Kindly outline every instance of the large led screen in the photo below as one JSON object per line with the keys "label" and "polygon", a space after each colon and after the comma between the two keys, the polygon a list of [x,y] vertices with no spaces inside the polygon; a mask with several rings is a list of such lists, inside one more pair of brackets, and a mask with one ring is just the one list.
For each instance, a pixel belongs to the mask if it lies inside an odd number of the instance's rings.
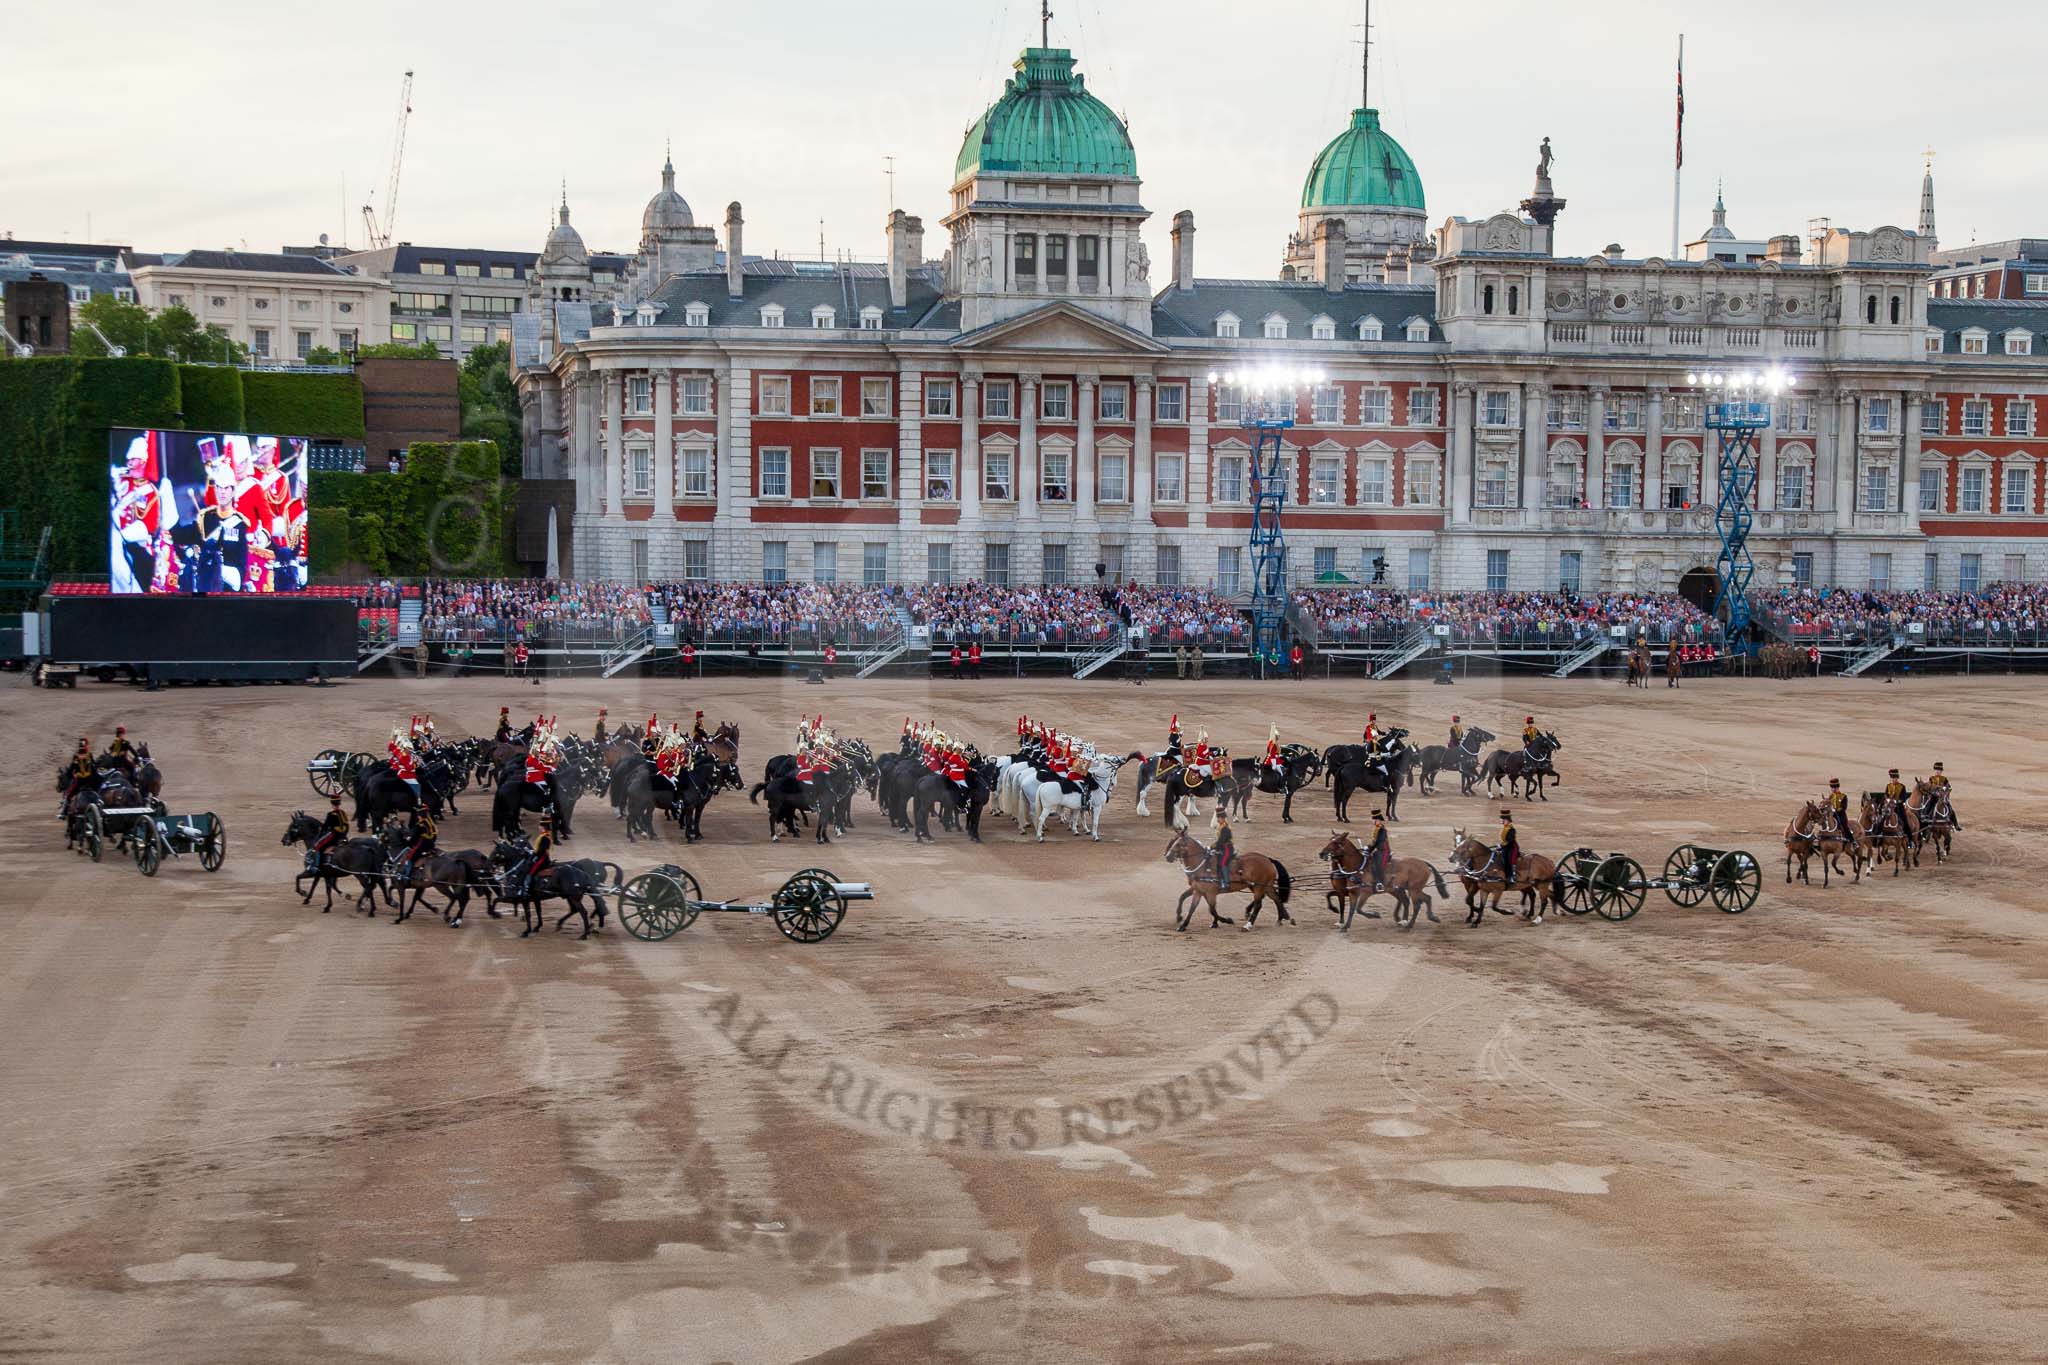
{"label": "large led screen", "polygon": [[110,434],[110,575],[112,592],[132,594],[293,593],[307,587],[307,440],[303,438],[116,428]]}

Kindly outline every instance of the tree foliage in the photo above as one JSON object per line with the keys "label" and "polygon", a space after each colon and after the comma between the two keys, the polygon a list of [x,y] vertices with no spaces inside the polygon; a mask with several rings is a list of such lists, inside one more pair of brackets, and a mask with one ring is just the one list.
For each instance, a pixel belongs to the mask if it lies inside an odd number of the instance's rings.
{"label": "tree foliage", "polygon": [[502,474],[515,479],[523,473],[523,453],[519,404],[511,373],[509,346],[502,342],[474,348],[464,361],[457,379],[462,418],[461,432],[466,438],[492,442],[499,449]]}
{"label": "tree foliage", "polygon": [[193,362],[244,363],[248,349],[216,325],[202,326],[190,310],[178,304],[152,313],[141,304],[124,301],[110,294],[96,294],[78,307],[80,326],[73,332],[72,353],[89,359],[112,356],[106,342],[123,349],[131,357],[151,357]]}

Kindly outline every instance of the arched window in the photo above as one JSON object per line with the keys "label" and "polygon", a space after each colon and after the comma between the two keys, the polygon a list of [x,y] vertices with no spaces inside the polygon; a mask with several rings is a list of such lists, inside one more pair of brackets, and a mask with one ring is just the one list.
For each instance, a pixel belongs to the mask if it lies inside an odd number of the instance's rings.
{"label": "arched window", "polygon": [[1876,324],[1878,320],[1878,303],[1877,296],[1871,295],[1866,298],[1866,321],[1870,324]]}
{"label": "arched window", "polygon": [[1482,312],[1486,315],[1493,315],[1495,307],[1495,289],[1493,285],[1489,284],[1482,289]]}
{"label": "arched window", "polygon": [[1517,316],[1519,308],[1519,287],[1515,285],[1509,285],[1507,291],[1507,312],[1509,316]]}
{"label": "arched window", "polygon": [[1894,326],[1902,321],[1902,302],[1901,297],[1895,294],[1890,298],[1890,321]]}

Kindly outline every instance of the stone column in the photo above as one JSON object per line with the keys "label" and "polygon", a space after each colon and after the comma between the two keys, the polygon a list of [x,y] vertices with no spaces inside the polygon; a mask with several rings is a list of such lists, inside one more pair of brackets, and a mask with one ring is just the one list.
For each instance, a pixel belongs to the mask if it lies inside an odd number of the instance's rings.
{"label": "stone column", "polygon": [[1663,474],[1663,402],[1666,392],[1663,388],[1650,388],[1648,395],[1647,429],[1645,435],[1645,455],[1639,492],[1642,506],[1645,510],[1654,510],[1661,506]]}
{"label": "stone column", "polygon": [[719,415],[713,476],[716,507],[712,567],[714,574],[730,578],[739,577],[742,549],[741,525],[753,503],[751,424],[752,385],[750,368],[734,363],[724,377],[724,385],[715,407]]}
{"label": "stone column", "polygon": [[1077,523],[1093,520],[1095,510],[1095,422],[1098,382],[1094,376],[1083,376],[1077,380],[1078,427],[1073,478],[1073,503]]}
{"label": "stone column", "polygon": [[598,509],[600,487],[597,477],[597,393],[594,377],[586,370],[571,375],[572,418],[569,425],[568,473],[576,481],[577,509],[579,513],[594,514]]}
{"label": "stone column", "polygon": [[1853,528],[1858,440],[1857,425],[1858,400],[1854,392],[1844,392],[1838,398],[1836,419],[1834,463],[1832,473],[1834,531],[1845,531]]}
{"label": "stone column", "polygon": [[921,524],[921,506],[924,489],[922,429],[924,406],[922,373],[905,366],[899,369],[897,388],[898,416],[898,445],[892,489],[900,525],[907,533]]}
{"label": "stone column", "polygon": [[612,516],[619,516],[622,510],[624,482],[623,468],[624,460],[622,436],[623,410],[623,383],[621,375],[616,371],[603,374],[606,427],[603,462],[606,512]]}
{"label": "stone column", "polygon": [[1922,461],[1922,414],[1929,395],[1916,391],[1905,394],[1903,408],[1905,419],[1899,505],[1908,529],[1916,532],[1920,529],[1919,484]]}
{"label": "stone column", "polygon": [[1453,386],[1452,432],[1447,497],[1453,525],[1470,524],[1472,517],[1474,386],[1468,383],[1458,383]]}
{"label": "stone column", "polygon": [[1135,424],[1135,438],[1130,471],[1130,502],[1133,521],[1141,527],[1151,520],[1154,481],[1152,467],[1152,430],[1154,395],[1152,378],[1140,375],[1134,382]]}
{"label": "stone column", "polygon": [[1759,434],[1757,445],[1757,484],[1755,492],[1755,506],[1760,511],[1776,510],[1778,489],[1778,436],[1776,422],[1776,409],[1774,404],[1773,423]]}
{"label": "stone column", "polygon": [[1039,376],[1032,374],[1019,375],[1017,388],[1019,407],[1019,442],[1013,471],[1014,487],[1019,520],[1036,522],[1039,514],[1037,476],[1037,426],[1039,406]]}
{"label": "stone column", "polygon": [[[674,373],[665,367],[652,370],[651,379],[654,396],[654,441],[653,460],[654,530],[658,533],[672,528],[676,486],[673,426],[673,397]],[[656,548],[650,543],[650,561],[651,565]]]}
{"label": "stone column", "polygon": [[1522,402],[1523,442],[1521,506],[1526,509],[1525,524],[1536,525],[1541,523],[1546,502],[1545,485],[1547,474],[1547,431],[1546,390],[1541,383],[1524,384]]}
{"label": "stone column", "polygon": [[1605,386],[1595,386],[1590,389],[1588,397],[1588,432],[1585,473],[1584,501],[1593,506],[1599,505],[1596,495],[1604,484],[1606,431],[1605,426],[1605,409],[1609,393]]}
{"label": "stone column", "polygon": [[[1210,405],[1209,388],[1206,378],[1199,373],[1189,378],[1188,406],[1189,436],[1184,472],[1184,495],[1188,512],[1188,530],[1207,528]],[[1183,572],[1192,571],[1184,553]]]}
{"label": "stone column", "polygon": [[961,511],[961,523],[965,526],[978,524],[981,514],[981,477],[979,443],[980,393],[981,385],[978,376],[963,376],[961,386],[960,448],[956,456],[956,491]]}

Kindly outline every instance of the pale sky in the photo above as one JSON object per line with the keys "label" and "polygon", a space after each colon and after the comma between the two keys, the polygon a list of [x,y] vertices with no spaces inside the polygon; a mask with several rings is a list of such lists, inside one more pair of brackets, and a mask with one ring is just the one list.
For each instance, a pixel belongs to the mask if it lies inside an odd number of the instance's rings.
{"label": "pale sky", "polygon": [[[33,74],[27,91],[0,103],[0,231],[30,238],[118,241],[145,251],[312,243],[321,232],[362,245],[359,207],[372,187],[381,213],[402,70],[417,71],[394,235],[421,244],[537,250],[564,177],[575,222],[592,250],[631,251],[670,135],[680,188],[701,222],[721,226],[728,201],[743,202],[749,252],[816,256],[822,218],[827,250],[879,256],[895,156],[895,204],[924,217],[933,256],[961,134],[999,90],[1009,64],[1038,33],[1033,0],[610,4],[360,0],[339,5],[103,0],[92,6],[11,0],[4,21],[9,72]],[[1725,177],[1731,227],[1746,239],[1801,232],[1814,216],[1855,228],[1915,224],[1923,147],[1934,146],[1942,244],[2048,233],[2048,119],[2038,113],[2038,55],[2048,47],[2048,6],[2011,1],[1931,10],[1916,0],[1585,3],[1581,0],[1378,0],[1372,100],[1420,168],[1432,224],[1509,209],[1529,192],[1539,138],[1553,137],[1562,254],[1584,254],[1616,241],[1636,256],[1670,247],[1675,44],[1686,31],[1687,119],[1683,227],[1688,240],[1707,226],[1716,176]],[[1054,0],[1053,43],[1074,48],[1090,89],[1130,118],[1155,264],[1177,209],[1195,211],[1202,276],[1274,277],[1310,160],[1345,125],[1358,97],[1357,3],[1328,0]]]}

